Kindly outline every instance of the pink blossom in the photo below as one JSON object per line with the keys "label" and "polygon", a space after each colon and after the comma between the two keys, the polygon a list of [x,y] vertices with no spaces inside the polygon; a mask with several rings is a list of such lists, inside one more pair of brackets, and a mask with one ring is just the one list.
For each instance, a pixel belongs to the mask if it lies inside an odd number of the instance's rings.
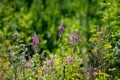
{"label": "pink blossom", "polygon": [[83,69],[83,73],[87,73],[89,71],[87,69]]}
{"label": "pink blossom", "polygon": [[24,65],[27,69],[28,68],[31,67],[31,63],[28,61],[26,61]]}
{"label": "pink blossom", "polygon": [[32,38],[32,43],[35,45],[39,44],[39,40],[37,36],[38,35],[34,35]]}
{"label": "pink blossom", "polygon": [[76,34],[70,34],[70,39],[73,41],[78,41],[79,40],[79,36]]}
{"label": "pink blossom", "polygon": [[94,69],[93,67],[94,72],[98,72],[98,68],[96,66]]}
{"label": "pink blossom", "polygon": [[54,63],[54,60],[50,59],[51,60],[47,60],[47,63],[50,65]]}
{"label": "pink blossom", "polygon": [[73,61],[73,57],[68,57],[66,61],[68,64],[72,62]]}
{"label": "pink blossom", "polygon": [[58,26],[60,27],[58,28],[60,33],[64,32],[64,26],[62,24]]}

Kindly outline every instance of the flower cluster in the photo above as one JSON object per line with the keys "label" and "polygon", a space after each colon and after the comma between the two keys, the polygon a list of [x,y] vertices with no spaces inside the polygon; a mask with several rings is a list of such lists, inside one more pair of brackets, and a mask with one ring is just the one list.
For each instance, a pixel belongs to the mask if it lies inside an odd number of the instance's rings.
{"label": "flower cluster", "polygon": [[72,62],[73,61],[73,57],[67,57],[67,60],[66,61],[68,64]]}
{"label": "flower cluster", "polygon": [[51,60],[47,60],[47,64],[50,65],[54,63],[54,60],[50,59]]}
{"label": "flower cluster", "polygon": [[[98,72],[99,69],[96,67],[94,67],[93,70],[93,72]],[[85,73],[85,75],[88,71],[89,73],[88,69],[84,68],[86,69],[83,69],[83,73]]]}
{"label": "flower cluster", "polygon": [[70,34],[70,37],[71,41],[78,41],[79,40],[79,36],[76,34]]}
{"label": "flower cluster", "polygon": [[34,35],[32,38],[32,43],[35,45],[39,44],[39,40],[37,36],[38,35]]}

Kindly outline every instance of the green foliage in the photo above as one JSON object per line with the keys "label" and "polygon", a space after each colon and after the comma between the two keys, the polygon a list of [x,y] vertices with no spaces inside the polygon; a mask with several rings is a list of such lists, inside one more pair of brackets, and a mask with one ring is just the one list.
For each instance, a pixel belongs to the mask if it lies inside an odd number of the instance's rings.
{"label": "green foliage", "polygon": [[[15,79],[24,80],[22,79],[29,80],[31,79],[34,80],[38,79],[43,80],[100,80],[119,80],[120,78],[120,20],[120,0],[61,0],[5,0],[1,0],[0,3],[0,80],[8,80]],[[36,45],[32,45],[32,37],[35,33],[41,42]],[[77,34],[80,39],[76,41],[72,41],[69,34]],[[60,38],[60,34],[58,28],[61,23],[65,28],[65,30]],[[73,57],[73,61],[69,64],[66,61],[68,57]],[[53,62],[52,65],[48,64],[47,60],[54,60],[54,64]],[[97,72],[94,71],[94,68],[98,68],[99,71]],[[25,67],[27,62],[30,62],[26,65],[29,67]],[[83,72],[85,68],[86,72]]]}

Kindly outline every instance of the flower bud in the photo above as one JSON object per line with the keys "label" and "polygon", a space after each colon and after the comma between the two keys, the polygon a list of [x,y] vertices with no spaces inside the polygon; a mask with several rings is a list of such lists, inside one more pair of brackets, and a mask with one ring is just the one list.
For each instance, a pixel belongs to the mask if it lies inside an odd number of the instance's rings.
{"label": "flower bud", "polygon": [[98,68],[96,66],[94,69],[93,67],[94,72],[98,72]]}

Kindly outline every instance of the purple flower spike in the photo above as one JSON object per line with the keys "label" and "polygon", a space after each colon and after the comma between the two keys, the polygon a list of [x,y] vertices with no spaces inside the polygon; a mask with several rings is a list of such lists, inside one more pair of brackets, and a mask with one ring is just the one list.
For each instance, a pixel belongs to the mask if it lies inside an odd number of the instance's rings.
{"label": "purple flower spike", "polygon": [[94,72],[98,72],[98,68],[96,66],[94,69],[93,67]]}
{"label": "purple flower spike", "polygon": [[50,65],[54,63],[54,60],[50,59],[52,60],[47,60],[47,63]]}
{"label": "purple flower spike", "polygon": [[58,26],[60,27],[58,28],[60,33],[63,33],[64,31],[64,26],[62,24]]}
{"label": "purple flower spike", "polygon": [[71,40],[74,41],[78,41],[79,40],[79,36],[76,34],[71,34],[70,37]]}
{"label": "purple flower spike", "polygon": [[73,57],[68,57],[66,61],[68,64],[72,62],[73,61]]}
{"label": "purple flower spike", "polygon": [[35,45],[39,44],[39,40],[37,36],[38,35],[34,35],[32,38],[32,43]]}

